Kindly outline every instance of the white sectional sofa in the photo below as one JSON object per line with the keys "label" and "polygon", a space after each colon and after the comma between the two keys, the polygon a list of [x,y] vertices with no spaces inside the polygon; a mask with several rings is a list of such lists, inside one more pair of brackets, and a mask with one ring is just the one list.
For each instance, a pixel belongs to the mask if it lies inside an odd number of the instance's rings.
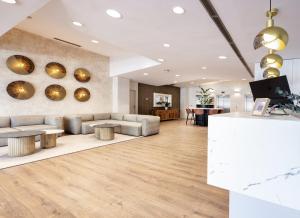
{"label": "white sectional sofa", "polygon": [[122,134],[136,136],[147,136],[159,133],[160,123],[160,117],[147,115],[126,114],[116,113],[98,113],[94,114],[82,114],[66,116],[64,117],[65,129],[66,133],[73,134],[90,134],[94,132],[92,125],[103,124],[107,123],[114,124],[118,124],[121,126],[115,128],[115,132]]}
{"label": "white sectional sofa", "polygon": [[[0,133],[4,133],[20,131],[31,130],[37,130],[56,129],[63,129],[63,117],[57,116],[47,116],[39,115],[35,116],[33,115],[30,115],[26,116],[14,116],[0,117]],[[0,139],[0,146],[6,146],[7,144],[7,139]],[[36,137],[36,140],[39,140],[39,137]]]}

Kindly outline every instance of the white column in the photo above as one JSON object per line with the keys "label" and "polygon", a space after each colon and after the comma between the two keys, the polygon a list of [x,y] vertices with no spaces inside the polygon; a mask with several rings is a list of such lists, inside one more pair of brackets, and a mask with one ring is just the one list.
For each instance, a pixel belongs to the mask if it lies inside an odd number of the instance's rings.
{"label": "white column", "polygon": [[118,77],[113,77],[113,88],[112,92],[113,112],[118,113],[129,113],[129,96],[130,84],[130,80],[126,78]]}

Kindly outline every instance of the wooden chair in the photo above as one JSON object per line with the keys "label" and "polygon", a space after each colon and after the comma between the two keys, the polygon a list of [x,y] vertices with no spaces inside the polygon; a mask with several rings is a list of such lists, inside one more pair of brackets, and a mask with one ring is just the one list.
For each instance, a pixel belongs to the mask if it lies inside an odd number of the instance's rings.
{"label": "wooden chair", "polygon": [[186,108],[187,117],[186,118],[186,125],[187,125],[189,118],[190,113],[192,117],[191,116],[191,121],[194,120],[194,113],[192,109]]}
{"label": "wooden chair", "polygon": [[210,109],[208,115],[212,115],[217,114],[219,113],[219,109]]}

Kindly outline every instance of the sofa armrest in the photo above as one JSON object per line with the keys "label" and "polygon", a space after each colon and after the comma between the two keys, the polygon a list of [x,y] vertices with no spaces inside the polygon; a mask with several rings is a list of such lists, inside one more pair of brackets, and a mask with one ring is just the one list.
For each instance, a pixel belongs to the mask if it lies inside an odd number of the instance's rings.
{"label": "sofa armrest", "polygon": [[64,127],[66,133],[77,135],[77,134],[81,134],[81,131],[82,121],[80,116],[65,116],[64,119],[64,125],[65,129]]}
{"label": "sofa armrest", "polygon": [[148,116],[142,119],[142,134],[143,136],[147,136],[155,134],[158,134],[160,129],[160,117],[156,116]]}
{"label": "sofa armrest", "polygon": [[57,116],[45,116],[45,118],[44,122],[47,126],[48,125],[56,126],[57,129],[64,129],[64,122],[63,117]]}

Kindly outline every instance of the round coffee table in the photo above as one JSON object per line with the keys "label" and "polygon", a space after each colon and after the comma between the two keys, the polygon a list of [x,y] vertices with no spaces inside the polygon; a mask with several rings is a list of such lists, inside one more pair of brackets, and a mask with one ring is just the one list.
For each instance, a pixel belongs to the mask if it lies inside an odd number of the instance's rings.
{"label": "round coffee table", "polygon": [[35,151],[35,136],[41,135],[44,133],[41,131],[16,131],[18,132],[13,132],[0,134],[0,138],[7,138],[8,140],[8,156],[15,157],[17,157],[29,155],[34,153]]}
{"label": "round coffee table", "polygon": [[65,132],[61,129],[50,129],[48,130],[42,130],[43,133],[45,133],[41,135],[41,148],[51,148],[56,147],[56,143],[57,135]]}
{"label": "round coffee table", "polygon": [[98,125],[95,125],[93,126],[95,130],[95,136],[100,140],[105,140],[103,141],[112,140],[114,139],[114,129],[115,127],[119,127],[121,125],[115,124],[102,124]]}

